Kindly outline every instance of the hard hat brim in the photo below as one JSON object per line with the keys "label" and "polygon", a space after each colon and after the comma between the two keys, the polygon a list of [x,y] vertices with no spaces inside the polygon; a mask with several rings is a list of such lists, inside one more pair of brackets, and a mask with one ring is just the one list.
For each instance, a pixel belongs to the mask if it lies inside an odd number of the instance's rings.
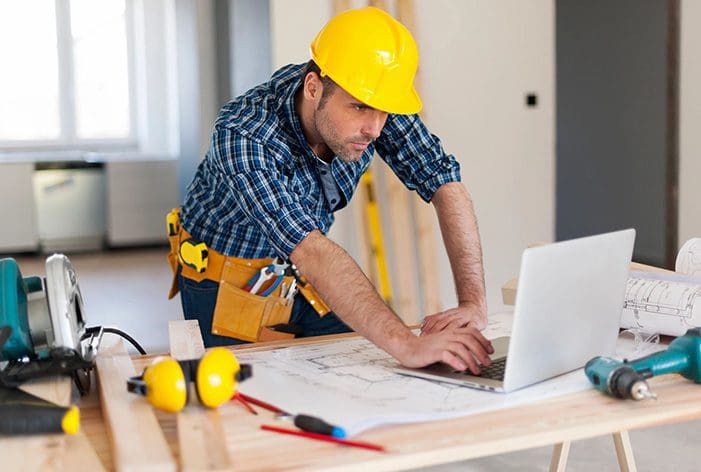
{"label": "hard hat brim", "polygon": [[[402,95],[394,95],[390,98],[386,96],[384,100],[380,100],[377,96],[372,96],[364,97],[355,95],[348,90],[341,84],[337,84],[350,95],[367,105],[375,109],[392,114],[399,114],[406,115],[419,113],[422,109],[422,102],[417,91],[413,87],[406,93]],[[329,76],[332,80],[336,81],[333,77]]]}
{"label": "hard hat brim", "polygon": [[396,100],[386,100],[382,102],[372,103],[368,103],[368,105],[376,109],[392,114],[402,114],[406,115],[419,113],[422,109],[422,102],[416,90],[412,87],[410,91],[403,96],[399,97],[396,97]]}

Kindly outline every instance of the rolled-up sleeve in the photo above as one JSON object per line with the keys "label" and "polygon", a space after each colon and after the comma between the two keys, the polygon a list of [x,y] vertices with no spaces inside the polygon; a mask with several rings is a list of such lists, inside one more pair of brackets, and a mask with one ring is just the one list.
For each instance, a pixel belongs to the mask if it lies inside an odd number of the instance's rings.
{"label": "rolled-up sleeve", "polygon": [[454,156],[445,153],[438,137],[430,133],[418,115],[390,115],[381,135],[375,143],[377,152],[409,190],[415,190],[425,202],[430,202],[435,191],[441,186],[450,182],[457,182],[461,180],[460,166]]}

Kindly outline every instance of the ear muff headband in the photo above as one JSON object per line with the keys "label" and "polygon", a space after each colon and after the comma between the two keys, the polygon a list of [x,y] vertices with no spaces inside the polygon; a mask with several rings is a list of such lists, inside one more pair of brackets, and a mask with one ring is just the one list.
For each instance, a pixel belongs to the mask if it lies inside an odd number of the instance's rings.
{"label": "ear muff headband", "polygon": [[234,355],[227,349],[220,347],[209,350],[200,360],[196,374],[196,390],[201,403],[210,408],[215,408],[231,399],[236,391],[237,383],[237,375],[240,369],[240,365]]}

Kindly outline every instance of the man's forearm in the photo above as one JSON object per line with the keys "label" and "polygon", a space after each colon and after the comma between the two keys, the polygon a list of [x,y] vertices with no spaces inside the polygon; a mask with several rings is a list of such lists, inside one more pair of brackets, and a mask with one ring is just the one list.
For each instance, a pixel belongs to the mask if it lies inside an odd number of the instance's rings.
{"label": "man's forearm", "polygon": [[442,235],[453,273],[459,305],[472,304],[486,310],[486,300],[483,263],[480,239],[472,200],[469,193],[463,184],[458,182],[442,185],[435,193],[432,199],[438,218]]}
{"label": "man's forearm", "polygon": [[289,257],[292,261],[315,288],[336,315],[357,332],[382,348],[396,358],[401,360],[413,335],[404,324],[382,300],[373,286],[352,258],[338,245],[315,230],[307,236],[295,249]]}

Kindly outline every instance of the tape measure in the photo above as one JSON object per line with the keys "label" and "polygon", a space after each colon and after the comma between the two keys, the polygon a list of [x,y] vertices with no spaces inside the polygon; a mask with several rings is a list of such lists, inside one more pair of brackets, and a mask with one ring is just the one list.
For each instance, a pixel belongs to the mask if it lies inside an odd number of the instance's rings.
{"label": "tape measure", "polygon": [[204,242],[198,242],[190,238],[181,242],[178,252],[178,256],[180,263],[193,269],[200,273],[204,272],[207,268],[208,262],[208,249]]}

